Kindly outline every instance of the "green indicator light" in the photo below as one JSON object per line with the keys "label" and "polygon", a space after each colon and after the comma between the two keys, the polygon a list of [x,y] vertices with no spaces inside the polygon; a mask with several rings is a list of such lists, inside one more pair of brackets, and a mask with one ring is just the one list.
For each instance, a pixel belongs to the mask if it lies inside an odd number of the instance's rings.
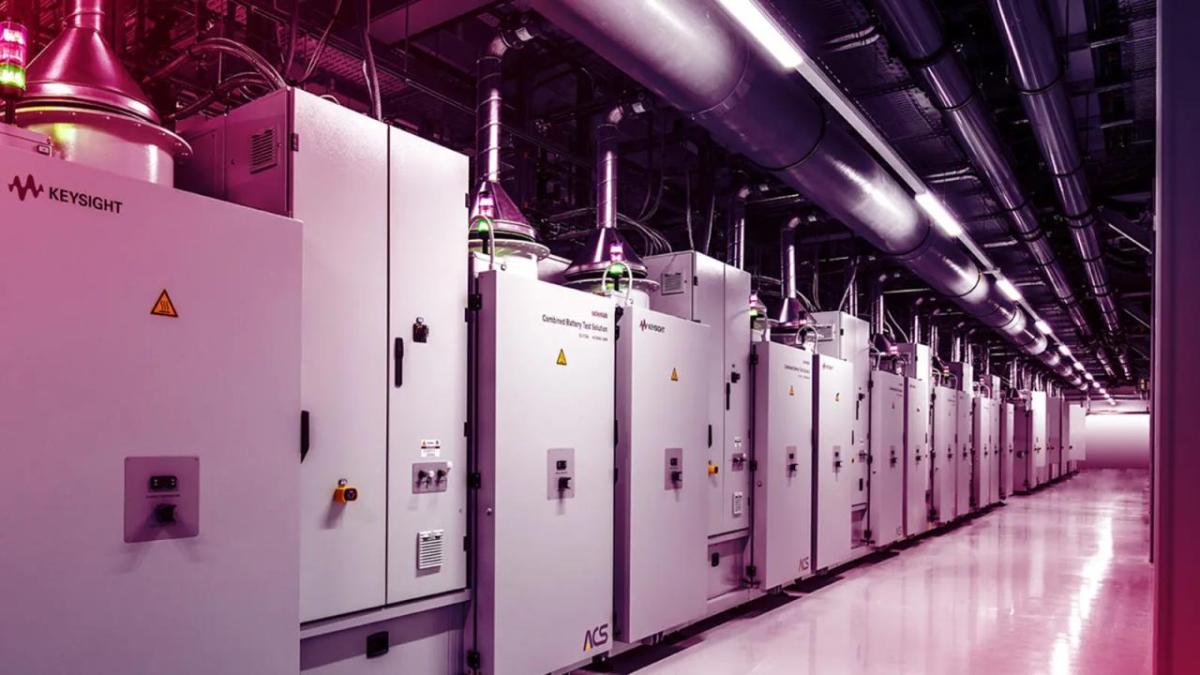
{"label": "green indicator light", "polygon": [[492,221],[484,216],[480,216],[475,219],[475,221],[473,225],[476,231],[482,233],[488,233],[492,228]]}
{"label": "green indicator light", "polygon": [[756,310],[752,309],[750,313],[751,318],[756,318],[760,315],[759,314],[758,310]]}
{"label": "green indicator light", "polygon": [[25,69],[15,64],[0,64],[0,86],[4,86],[16,88],[24,90],[26,87],[26,76]]}
{"label": "green indicator light", "polygon": [[612,276],[622,276],[626,274],[626,266],[622,263],[617,262],[612,264],[608,269],[608,274]]}

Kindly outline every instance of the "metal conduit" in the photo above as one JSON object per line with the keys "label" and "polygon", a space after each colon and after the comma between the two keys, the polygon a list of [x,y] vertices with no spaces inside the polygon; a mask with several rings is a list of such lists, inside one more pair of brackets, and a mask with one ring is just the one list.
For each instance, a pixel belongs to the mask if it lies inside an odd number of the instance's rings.
{"label": "metal conduit", "polygon": [[[1115,342],[1120,333],[1120,322],[1096,230],[1098,219],[1088,185],[1083,157],[1078,141],[1075,119],[1065,87],[1064,69],[1059,59],[1052,28],[1039,0],[990,0],[989,4],[1003,43],[1007,50],[1014,81],[1055,187],[1062,213],[1067,219],[1072,239],[1083,262],[1087,282],[1099,308],[1108,339]],[[1124,377],[1131,377],[1127,352],[1122,349],[1114,349]]]}
{"label": "metal conduit", "polygon": [[972,316],[1001,333],[1025,352],[1036,356],[1046,351],[1047,342],[1017,304],[1005,298],[956,240],[935,229],[911,196],[857,139],[829,119],[800,78],[772,67],[751,50],[720,9],[707,0],[531,0],[533,9],[705,127],[725,147],[741,154],[809,197],[865,240],[917,274],[936,291],[952,299]]}
{"label": "metal conduit", "polygon": [[942,112],[949,126],[978,169],[986,179],[1007,217],[1015,237],[1025,245],[1084,341],[1092,342],[1094,334],[1066,275],[1049,244],[1017,176],[1011,155],[1002,141],[990,112],[970,77],[961,58],[950,46],[942,29],[939,13],[928,0],[875,0],[874,4],[895,47],[910,67],[923,88]]}

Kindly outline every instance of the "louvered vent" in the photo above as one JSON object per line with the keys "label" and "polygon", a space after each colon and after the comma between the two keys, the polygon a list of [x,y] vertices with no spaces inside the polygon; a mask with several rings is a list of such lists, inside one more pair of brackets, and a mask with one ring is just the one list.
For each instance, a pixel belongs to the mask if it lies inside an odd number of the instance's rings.
{"label": "louvered vent", "polygon": [[418,571],[437,569],[442,566],[444,551],[444,530],[432,530],[418,533],[417,567]]}
{"label": "louvered vent", "polygon": [[278,164],[278,147],[276,130],[272,127],[251,135],[250,144],[250,173],[256,173],[273,167]]}
{"label": "louvered vent", "polygon": [[684,292],[683,273],[664,273],[662,276],[662,287],[661,292],[663,295],[678,294]]}

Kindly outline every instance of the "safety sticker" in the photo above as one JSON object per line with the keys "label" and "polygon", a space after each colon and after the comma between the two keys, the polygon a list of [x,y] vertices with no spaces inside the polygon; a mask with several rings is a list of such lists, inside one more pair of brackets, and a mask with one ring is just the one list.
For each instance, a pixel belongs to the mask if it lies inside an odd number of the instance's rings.
{"label": "safety sticker", "polygon": [[160,294],[151,311],[152,315],[162,316],[174,318],[178,318],[178,313],[166,289],[163,289]]}
{"label": "safety sticker", "polygon": [[560,350],[556,361],[557,365],[562,366],[568,366],[567,359],[565,354],[565,350],[560,348]]}

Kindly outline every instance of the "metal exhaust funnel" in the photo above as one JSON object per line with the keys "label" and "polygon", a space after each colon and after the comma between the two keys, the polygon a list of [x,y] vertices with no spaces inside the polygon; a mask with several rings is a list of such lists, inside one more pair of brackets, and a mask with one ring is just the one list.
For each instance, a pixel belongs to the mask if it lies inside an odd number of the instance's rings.
{"label": "metal exhaust funnel", "polygon": [[26,96],[18,103],[17,120],[20,125],[51,137],[57,153],[67,159],[125,175],[167,185],[173,184],[174,160],[190,155],[190,147],[179,137],[160,126],[161,119],[147,97],[113,52],[101,33],[106,9],[104,0],[70,0],[64,31],[34,59],[28,68]]}

